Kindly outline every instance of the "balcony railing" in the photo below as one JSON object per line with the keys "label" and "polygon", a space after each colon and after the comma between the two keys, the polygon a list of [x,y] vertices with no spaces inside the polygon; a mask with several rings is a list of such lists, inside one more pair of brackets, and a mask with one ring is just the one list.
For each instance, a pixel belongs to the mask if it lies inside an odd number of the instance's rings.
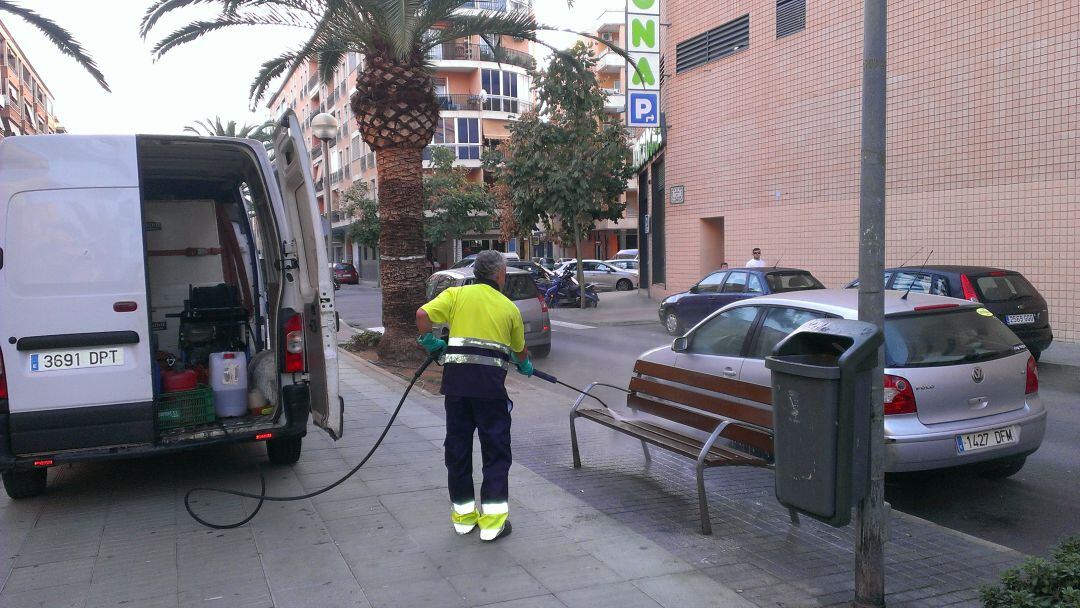
{"label": "balcony railing", "polygon": [[433,146],[438,146],[450,148],[454,152],[456,160],[480,160],[482,146],[478,143],[433,143],[423,149],[422,156],[424,161],[431,161],[431,155],[430,148]]}
{"label": "balcony railing", "polygon": [[324,179],[321,177],[313,180],[313,184],[316,194],[321,195],[324,188]]}
{"label": "balcony railing", "polygon": [[342,172],[339,168],[339,170],[331,172],[330,177],[330,182],[332,185],[340,182],[342,177]]}
{"label": "balcony railing", "polygon": [[508,11],[525,10],[530,7],[531,2],[519,0],[469,0],[460,5],[460,8],[471,9],[497,11]]}
{"label": "balcony railing", "polygon": [[480,110],[479,96],[475,95],[459,94],[440,94],[436,96],[441,110],[451,111],[462,110]]}
{"label": "balcony railing", "polygon": [[322,156],[323,152],[321,145],[317,145],[311,148],[311,156],[312,160],[318,159]]}
{"label": "balcony railing", "polygon": [[535,67],[535,60],[530,54],[517,50],[500,47],[496,50],[485,45],[466,43],[446,43],[436,47],[429,53],[429,57],[434,60],[465,60],[495,62],[505,63],[529,69]]}
{"label": "balcony railing", "polygon": [[320,85],[318,74],[313,74],[309,79],[307,86],[307,92],[310,93],[319,87],[319,83]]}
{"label": "balcony railing", "polygon": [[499,96],[488,97],[484,104],[484,109],[487,110],[505,112],[516,114],[527,112],[531,109],[532,105],[530,101],[524,101],[516,98]]}

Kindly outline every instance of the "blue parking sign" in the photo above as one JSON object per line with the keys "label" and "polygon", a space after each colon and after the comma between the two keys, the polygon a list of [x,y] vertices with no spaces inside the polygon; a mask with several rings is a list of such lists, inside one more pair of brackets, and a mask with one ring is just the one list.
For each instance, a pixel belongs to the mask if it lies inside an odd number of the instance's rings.
{"label": "blue parking sign", "polygon": [[627,100],[627,125],[633,127],[658,127],[660,111],[659,106],[659,91],[630,91]]}

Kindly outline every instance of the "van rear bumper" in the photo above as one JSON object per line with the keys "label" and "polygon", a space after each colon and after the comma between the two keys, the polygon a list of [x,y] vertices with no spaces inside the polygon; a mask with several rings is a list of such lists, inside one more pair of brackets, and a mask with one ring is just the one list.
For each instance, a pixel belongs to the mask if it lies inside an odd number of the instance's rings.
{"label": "van rear bumper", "polygon": [[[86,418],[74,418],[71,424],[57,424],[44,433],[32,433],[35,444],[19,440],[20,434],[13,429],[26,428],[19,420],[24,414],[9,414],[6,402],[0,401],[0,470],[41,468],[34,463],[49,459],[51,466],[78,462],[138,457],[176,452],[217,444],[258,441],[265,439],[255,437],[269,433],[275,438],[289,436],[302,436],[306,435],[309,407],[309,394],[307,385],[285,387],[282,394],[286,412],[280,426],[269,427],[264,426],[225,435],[207,436],[166,444],[156,443],[152,417],[149,421],[149,437],[144,441],[120,441],[131,437],[123,426],[116,427],[117,434],[109,435],[108,428],[96,429],[96,437],[108,439],[105,443],[72,447],[72,442],[62,443],[70,435],[85,432],[87,426],[79,424]],[[54,411],[61,414],[84,408],[72,408]],[[30,444],[39,449],[32,451],[21,448]],[[57,439],[58,443],[48,443],[49,438]]]}

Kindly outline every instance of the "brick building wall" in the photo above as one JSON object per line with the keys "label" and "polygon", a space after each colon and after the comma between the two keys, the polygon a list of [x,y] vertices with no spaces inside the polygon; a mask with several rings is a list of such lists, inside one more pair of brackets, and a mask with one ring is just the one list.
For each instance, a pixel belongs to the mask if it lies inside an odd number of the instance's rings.
{"label": "brick building wall", "polygon": [[[889,2],[887,213],[886,265],[898,265],[914,255],[918,264],[933,249],[932,262],[993,265],[1022,271],[1048,299],[1056,339],[1080,342],[1080,305],[1074,297],[1080,277],[1080,248],[1074,235],[1080,232],[1080,101],[1080,3],[1069,1],[1025,3],[1003,1],[930,3],[899,0]],[[742,266],[754,246],[762,247],[766,261],[809,269],[831,287],[839,287],[857,275],[862,3],[807,3],[805,29],[777,39],[776,0],[666,0],[664,104],[669,127],[665,154],[667,187],[685,185],[685,204],[666,206],[667,284],[654,287],[654,296],[685,290],[719,260]],[[676,44],[749,13],[750,45],[733,54],[677,73]]]}

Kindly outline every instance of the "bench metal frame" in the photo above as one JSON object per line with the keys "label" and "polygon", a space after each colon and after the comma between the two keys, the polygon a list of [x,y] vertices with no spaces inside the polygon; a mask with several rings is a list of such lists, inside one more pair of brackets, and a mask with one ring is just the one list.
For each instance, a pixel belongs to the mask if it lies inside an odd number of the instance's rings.
{"label": "bench metal frame", "polygon": [[[740,426],[756,431],[772,435],[772,430],[734,419],[713,416],[719,422],[703,445],[696,459],[695,472],[697,485],[698,501],[702,535],[712,535],[712,529],[703,474],[705,468],[712,466],[728,466],[722,463],[708,464],[708,456],[716,442],[730,425]],[[601,403],[617,421],[623,418],[592,393],[593,388],[602,387],[614,389],[628,395],[634,394],[625,388],[601,382],[591,382],[576,399],[570,413],[570,424],[573,464],[574,468],[582,468],[576,430],[576,418],[582,417],[579,410],[586,397],[590,397]],[[646,464],[652,463],[647,440],[636,435],[628,430],[609,427],[618,432],[631,436],[637,436],[641,442]],[[797,511],[789,508],[789,517],[793,525],[799,525],[800,521]],[[767,463],[757,464],[750,462],[733,463],[744,466],[757,466],[772,469],[772,465]],[[758,458],[757,456],[747,453],[748,457]],[[661,448],[667,448],[661,444],[655,444]],[[738,450],[728,448],[737,454]]]}

